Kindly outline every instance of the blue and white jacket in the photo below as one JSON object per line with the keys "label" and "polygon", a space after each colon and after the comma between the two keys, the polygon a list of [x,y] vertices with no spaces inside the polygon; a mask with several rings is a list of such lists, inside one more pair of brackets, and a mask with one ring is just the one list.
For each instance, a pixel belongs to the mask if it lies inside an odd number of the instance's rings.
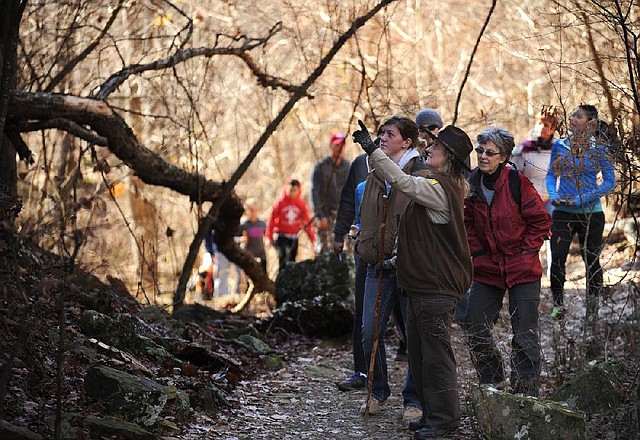
{"label": "blue and white jacket", "polygon": [[[553,145],[548,169],[546,177],[546,186],[551,202],[558,200],[565,200],[569,204],[556,206],[553,209],[576,214],[589,214],[593,212],[602,212],[601,198],[613,189],[615,185],[615,174],[613,165],[608,159],[608,149],[604,145],[597,143],[595,137],[589,138],[590,148],[581,149],[579,153],[571,149],[570,137],[557,140]],[[598,173],[602,174],[602,182],[598,183]]]}

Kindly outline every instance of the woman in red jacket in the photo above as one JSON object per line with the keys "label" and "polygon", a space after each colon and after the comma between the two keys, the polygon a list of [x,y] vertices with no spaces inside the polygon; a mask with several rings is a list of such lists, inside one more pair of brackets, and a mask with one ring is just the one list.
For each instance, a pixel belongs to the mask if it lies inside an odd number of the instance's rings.
{"label": "woman in red jacket", "polygon": [[538,309],[540,294],[542,270],[538,252],[549,232],[551,221],[540,196],[531,183],[524,175],[505,165],[510,157],[514,146],[514,136],[504,128],[489,127],[477,136],[478,144],[476,149],[478,166],[469,177],[470,193],[465,203],[465,223],[474,270],[473,282],[469,292],[466,314],[463,319],[463,326],[467,334],[473,361],[481,384],[491,384],[502,387],[506,383],[502,357],[492,339],[492,329],[499,316],[505,291],[509,290],[509,310],[513,334],[511,360],[511,391],[534,396],[538,394],[540,367],[540,346],[538,334]]}

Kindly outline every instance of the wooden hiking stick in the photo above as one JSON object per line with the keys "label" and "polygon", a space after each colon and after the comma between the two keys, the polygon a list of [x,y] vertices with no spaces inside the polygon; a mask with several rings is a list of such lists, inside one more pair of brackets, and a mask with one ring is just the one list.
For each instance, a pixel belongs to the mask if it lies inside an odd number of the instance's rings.
{"label": "wooden hiking stick", "polygon": [[[374,310],[374,329],[372,349],[368,372],[368,391],[364,415],[366,422],[368,417],[372,395],[372,390],[376,355],[379,341],[380,311],[381,300],[384,278],[384,271],[381,270],[377,275],[377,289],[376,300]],[[385,193],[383,197],[382,219],[380,226],[380,240],[378,256],[378,263],[381,264],[384,262],[384,246],[386,227],[388,203],[388,197]]]}

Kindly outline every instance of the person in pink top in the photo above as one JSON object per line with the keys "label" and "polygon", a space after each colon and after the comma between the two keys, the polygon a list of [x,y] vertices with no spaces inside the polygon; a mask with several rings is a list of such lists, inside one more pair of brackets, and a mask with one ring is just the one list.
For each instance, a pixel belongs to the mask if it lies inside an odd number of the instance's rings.
{"label": "person in pink top", "polygon": [[[275,201],[267,226],[266,236],[269,243],[275,246],[278,252],[280,270],[288,262],[295,262],[298,249],[298,239],[301,231],[304,229],[313,245],[315,244],[315,233],[307,204],[301,196],[301,184],[299,180],[295,178],[290,178],[287,182],[280,198]],[[274,243],[274,232],[278,234]]]}

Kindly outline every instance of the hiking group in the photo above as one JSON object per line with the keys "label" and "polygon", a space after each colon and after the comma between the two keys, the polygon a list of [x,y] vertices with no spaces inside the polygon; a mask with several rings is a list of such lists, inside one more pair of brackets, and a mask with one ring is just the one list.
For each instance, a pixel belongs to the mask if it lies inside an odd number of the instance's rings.
{"label": "hiking group", "polygon": [[[266,267],[264,240],[276,248],[280,268],[296,260],[300,235],[304,230],[316,252],[353,253],[355,264],[355,315],[352,338],[354,373],[336,384],[341,391],[365,389],[369,392],[359,411],[364,414],[379,414],[390,396],[385,339],[388,324],[392,317],[400,339],[397,359],[409,359],[402,392],[404,417],[416,440],[450,435],[460,426],[460,407],[455,353],[451,343],[451,329],[454,318],[463,330],[480,384],[534,397],[540,392],[541,355],[538,324],[543,268],[539,252],[547,248],[545,262],[553,296],[552,319],[564,319],[565,266],[572,239],[577,233],[587,274],[586,322],[594,329],[603,277],[599,261],[605,218],[600,200],[615,186],[615,173],[608,154],[612,134],[592,105],[581,104],[570,114],[568,131],[564,137],[562,120],[556,107],[543,107],[530,138],[516,146],[513,135],[503,127],[489,126],[477,134],[475,146],[464,129],[444,123],[436,109],[422,108],[413,119],[396,114],[381,122],[373,138],[362,120],[352,139],[365,151],[350,163],[344,157],[345,135],[333,132],[329,139],[329,154],[315,162],[310,179],[311,210],[302,197],[302,181],[297,177],[288,178],[266,224],[257,218],[258,205],[254,200],[248,207],[250,217],[239,233],[245,246]],[[507,292],[512,336],[508,370],[492,335]],[[475,168],[471,169],[471,155],[475,152]]]}
{"label": "hiking group", "polygon": [[[563,319],[565,313],[563,295],[567,255],[573,237],[577,233],[587,274],[586,323],[594,327],[603,280],[599,259],[605,219],[600,199],[615,187],[615,173],[609,157],[610,132],[594,106],[581,104],[569,116],[568,134],[560,138],[561,120],[556,107],[543,107],[534,130],[537,135],[515,147],[514,136],[504,127],[489,126],[477,135],[475,147],[466,132],[452,124],[445,127],[436,109],[423,109],[416,114],[415,120],[395,114],[381,123],[373,139],[362,120],[352,138],[365,152],[354,160],[346,175],[334,221],[333,251],[340,255],[350,237],[355,239],[355,322],[352,336],[354,375],[336,384],[341,391],[368,389],[370,397],[360,406],[361,413],[379,414],[391,393],[388,381],[385,340],[388,321],[397,308],[408,351],[407,376],[402,390],[404,419],[416,440],[452,435],[461,423],[455,353],[451,344],[451,324],[455,318],[464,331],[479,383],[527,396],[538,396],[540,389],[541,357],[538,326],[542,274],[540,251],[546,241],[549,257],[545,259],[553,295],[552,318]],[[493,328],[498,319],[506,292],[512,333],[509,370],[493,338]],[[470,156],[475,150],[476,167],[472,170]]]}

